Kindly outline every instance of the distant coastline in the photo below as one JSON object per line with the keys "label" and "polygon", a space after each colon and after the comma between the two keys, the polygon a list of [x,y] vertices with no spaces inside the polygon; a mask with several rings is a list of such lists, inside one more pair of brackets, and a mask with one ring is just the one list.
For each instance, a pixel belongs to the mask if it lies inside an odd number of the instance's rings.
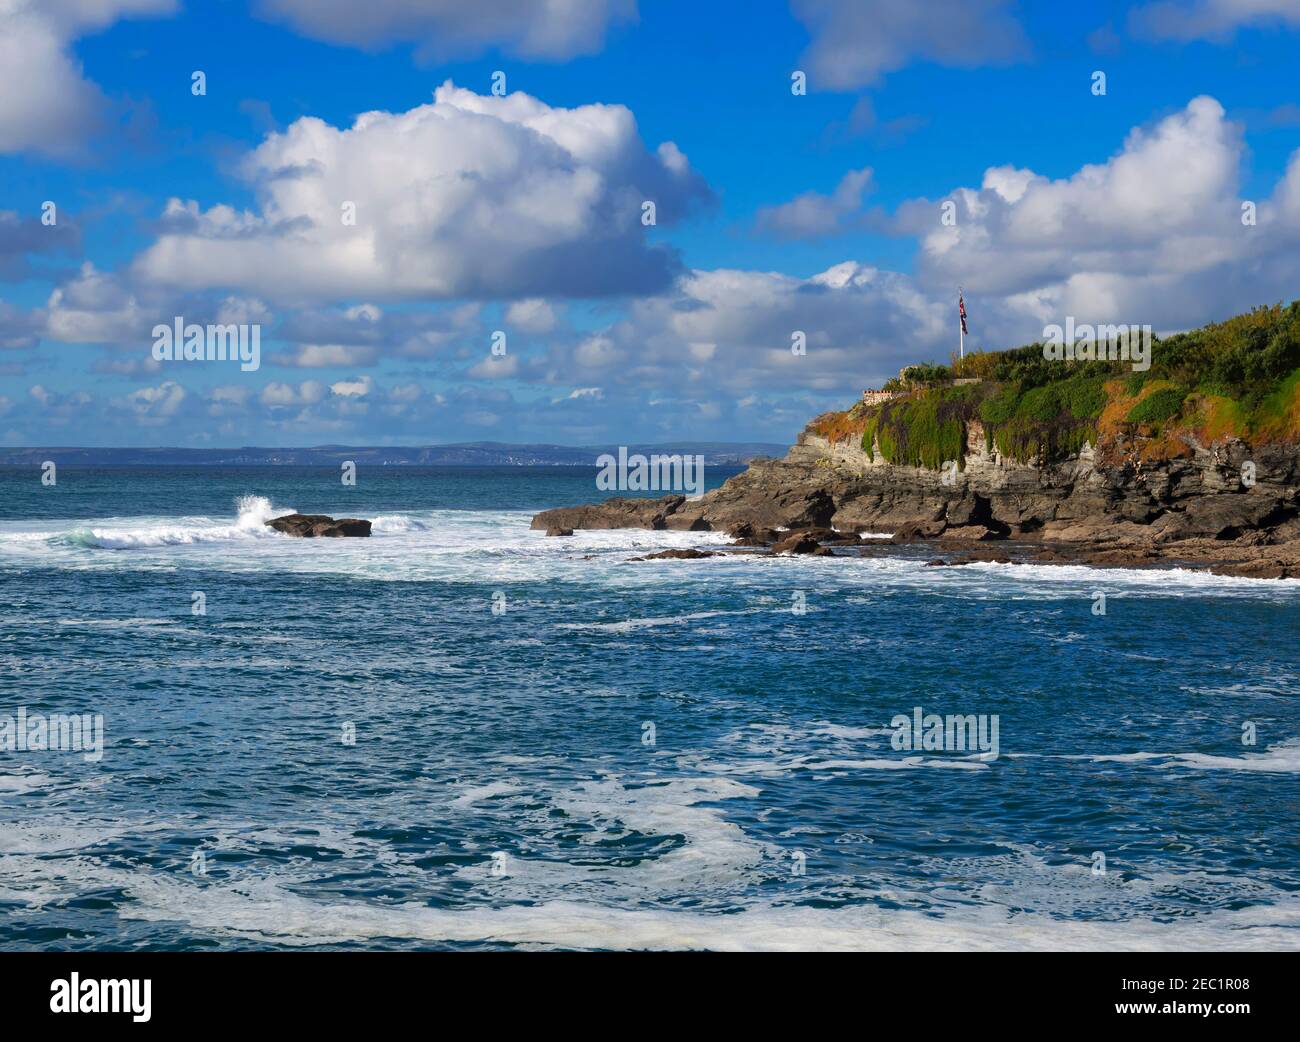
{"label": "distant coastline", "polygon": [[[617,445],[566,446],[547,444],[514,444],[495,442],[473,442],[422,446],[356,446],[334,445],[282,448],[253,447],[217,448],[146,447],[129,448],[61,447],[0,447],[0,466],[39,466],[48,459],[60,465],[249,466],[336,466],[347,460],[369,466],[596,466],[600,454],[617,451]],[[782,457],[788,446],[772,443],[750,442],[684,442],[627,445],[628,452],[702,455],[707,466],[744,465],[759,457]]]}

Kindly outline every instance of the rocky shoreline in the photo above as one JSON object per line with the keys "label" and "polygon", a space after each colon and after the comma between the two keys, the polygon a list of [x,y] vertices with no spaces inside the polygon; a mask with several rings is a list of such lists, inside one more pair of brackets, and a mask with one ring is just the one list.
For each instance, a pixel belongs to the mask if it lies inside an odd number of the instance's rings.
{"label": "rocky shoreline", "polygon": [[[1250,446],[1233,438],[1207,445],[1191,444],[1187,455],[1170,460],[1144,461],[1140,444],[1109,446],[1101,454],[1088,447],[1061,463],[1039,465],[1009,460],[986,445],[982,428],[972,423],[962,467],[945,473],[884,462],[876,446],[868,452],[850,440],[831,442],[807,428],[783,460],[755,460],[748,469],[702,497],[616,498],[593,504],[542,511],[530,526],[558,536],[579,529],[636,528],[717,532],[729,536],[735,552],[836,556],[898,553],[903,545],[925,547],[934,566],[988,561],[1034,564],[1078,564],[1101,567],[1181,567],[1252,578],[1300,578],[1300,453],[1290,444]],[[862,539],[864,533],[889,534],[889,539]]]}

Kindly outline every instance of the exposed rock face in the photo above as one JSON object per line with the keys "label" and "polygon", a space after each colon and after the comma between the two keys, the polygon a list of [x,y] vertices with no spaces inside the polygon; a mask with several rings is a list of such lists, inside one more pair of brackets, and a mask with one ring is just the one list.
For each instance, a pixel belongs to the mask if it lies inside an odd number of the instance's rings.
{"label": "exposed rock face", "polygon": [[291,514],[265,521],[266,526],[288,535],[303,537],[367,537],[371,535],[371,521],[351,518],[336,519],[326,515]]}
{"label": "exposed rock face", "polygon": [[[728,483],[751,485],[775,481],[792,488],[817,480],[836,505],[829,522],[839,529],[862,527],[926,538],[959,528],[978,538],[1035,536],[1075,542],[1121,532],[1132,538],[1162,542],[1199,537],[1234,539],[1248,531],[1290,532],[1284,526],[1300,514],[1300,459],[1293,445],[1264,445],[1252,449],[1239,441],[1194,448],[1191,456],[1148,464],[1136,459],[1108,464],[1098,460],[1090,447],[1064,462],[1042,466],[1022,464],[985,449],[982,436],[969,439],[964,470],[946,476],[920,468],[893,466],[849,443],[835,445],[805,431],[787,457],[766,475],[742,474]],[[1256,483],[1248,487],[1241,482],[1242,464],[1249,460],[1256,465]]]}
{"label": "exposed rock face", "polygon": [[[888,463],[850,440],[833,444],[806,430],[783,460],[755,460],[748,469],[700,498],[613,499],[601,504],[546,511],[533,518],[533,527],[611,528],[636,527],[727,531],[740,547],[775,543],[776,552],[797,552],[790,538],[801,532],[816,545],[849,532],[891,533],[898,544],[947,538],[954,545],[1004,539],[1074,547],[1060,559],[1105,564],[1177,560],[1216,568],[1226,574],[1300,576],[1300,453],[1295,445],[1280,443],[1251,446],[1234,439],[1203,446],[1192,441],[1190,453],[1170,460],[1143,461],[1139,445],[1126,454],[1109,449],[1104,460],[1089,446],[1065,461],[1044,465],[1021,464],[985,447],[983,433],[972,424],[963,469],[950,474]],[[1254,463],[1254,484],[1243,482],[1243,463]]]}

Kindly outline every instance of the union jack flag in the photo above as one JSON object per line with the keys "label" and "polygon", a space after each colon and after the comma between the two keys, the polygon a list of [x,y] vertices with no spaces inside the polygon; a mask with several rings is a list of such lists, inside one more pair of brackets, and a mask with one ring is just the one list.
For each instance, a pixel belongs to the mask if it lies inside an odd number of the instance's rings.
{"label": "union jack flag", "polygon": [[967,327],[967,316],[964,304],[964,296],[959,292],[959,313],[962,333],[968,335],[969,331]]}

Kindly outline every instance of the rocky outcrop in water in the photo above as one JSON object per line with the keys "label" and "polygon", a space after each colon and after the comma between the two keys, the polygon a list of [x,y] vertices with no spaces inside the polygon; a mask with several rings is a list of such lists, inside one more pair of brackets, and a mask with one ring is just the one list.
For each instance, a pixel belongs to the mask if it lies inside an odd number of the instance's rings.
{"label": "rocky outcrop in water", "polygon": [[807,429],[783,460],[754,460],[746,471],[695,500],[677,494],[654,499],[612,499],[602,503],[542,512],[533,519],[532,528],[637,528],[729,531],[743,547],[785,542],[781,552],[812,552],[811,546],[835,541],[826,536],[860,532],[893,533],[895,543],[946,542],[960,556],[989,541],[1007,540],[1027,549],[1016,556],[1027,561],[1113,565],[1179,563],[1227,574],[1266,577],[1300,577],[1300,454],[1293,444],[1248,445],[1234,438],[1206,445],[1191,441],[1187,455],[1145,462],[1137,444],[1124,453],[1108,452],[1105,461],[1090,446],[1060,462],[1040,465],[1008,459],[986,445],[982,428],[970,425],[962,469],[943,472],[885,462],[875,446],[869,452],[850,439],[835,444]]}
{"label": "rocky outcrop in water", "polygon": [[628,559],[632,561],[644,561],[665,559],[688,560],[704,559],[718,555],[712,551],[704,551],[689,548],[685,549],[669,549],[639,557]]}
{"label": "rocky outcrop in water", "polygon": [[352,518],[336,519],[326,515],[291,514],[265,521],[267,526],[284,534],[301,537],[370,537],[372,521]]}

